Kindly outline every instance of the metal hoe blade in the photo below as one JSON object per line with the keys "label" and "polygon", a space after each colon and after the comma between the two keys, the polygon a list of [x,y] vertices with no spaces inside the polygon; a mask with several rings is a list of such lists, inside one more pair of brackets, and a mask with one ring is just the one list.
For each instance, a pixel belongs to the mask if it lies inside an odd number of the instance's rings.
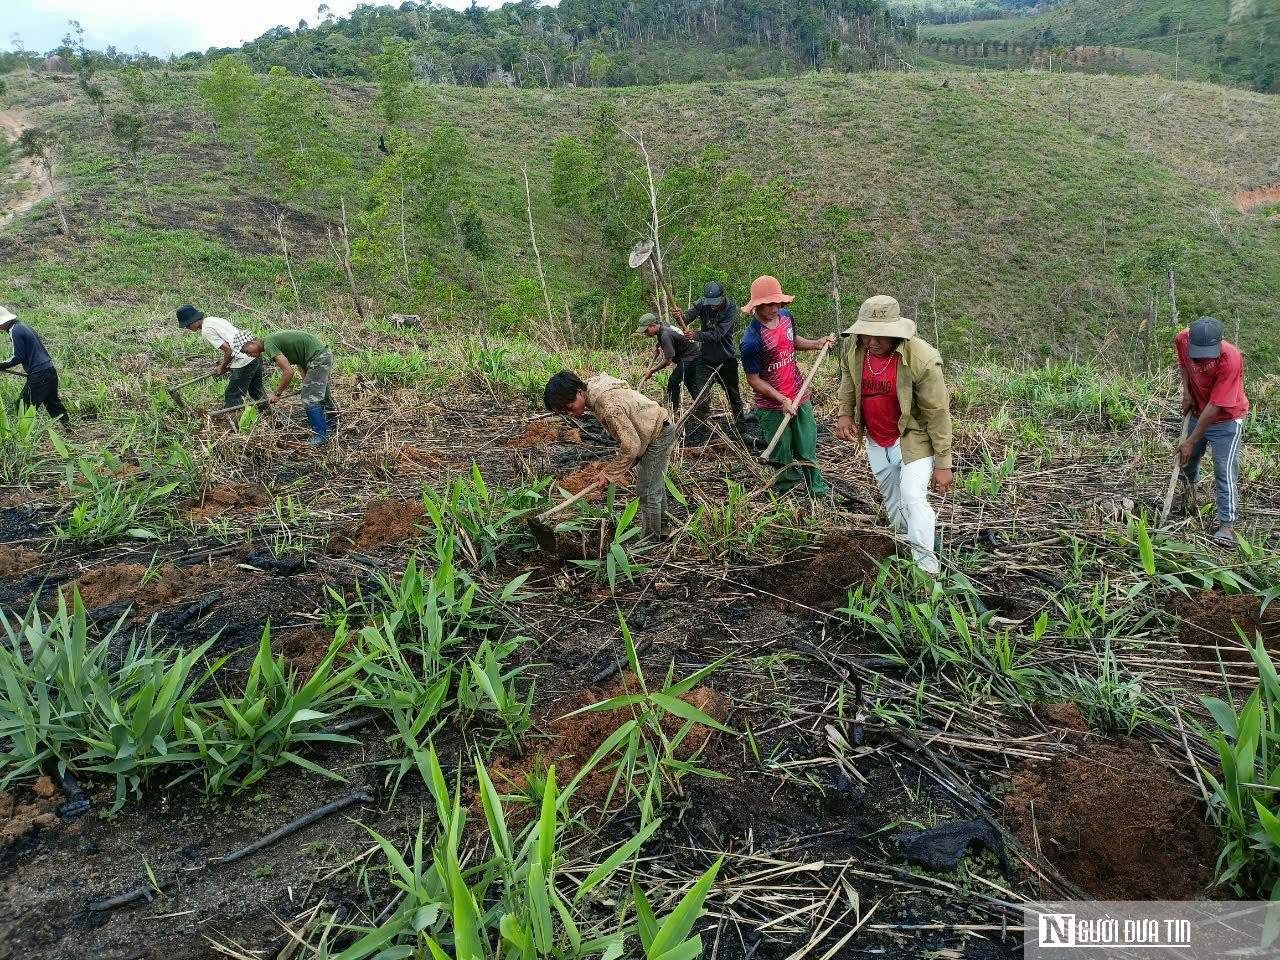
{"label": "metal hoe blade", "polygon": [[628,258],[629,266],[634,269],[639,267],[648,262],[652,254],[654,248],[654,244],[652,240],[647,239],[641,241],[634,246]]}

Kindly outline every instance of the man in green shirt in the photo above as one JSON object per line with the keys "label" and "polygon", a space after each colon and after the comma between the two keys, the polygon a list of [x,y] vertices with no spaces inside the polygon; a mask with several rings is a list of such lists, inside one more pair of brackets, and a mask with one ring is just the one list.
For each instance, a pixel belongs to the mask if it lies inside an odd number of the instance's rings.
{"label": "man in green shirt", "polygon": [[243,347],[244,354],[256,357],[262,355],[272,358],[282,375],[276,390],[267,394],[268,402],[274,404],[278,401],[294,378],[295,368],[302,371],[300,393],[303,409],[315,434],[307,441],[314,446],[321,445],[328,440],[328,427],[325,410],[333,411],[330,388],[333,360],[332,351],[320,340],[306,331],[286,330],[273,333],[262,339],[254,339]]}

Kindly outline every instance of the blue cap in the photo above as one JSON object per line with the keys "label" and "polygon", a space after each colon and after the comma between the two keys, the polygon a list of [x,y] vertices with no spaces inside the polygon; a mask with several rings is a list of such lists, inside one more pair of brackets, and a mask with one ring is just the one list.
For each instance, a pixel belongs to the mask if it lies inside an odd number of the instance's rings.
{"label": "blue cap", "polygon": [[1206,359],[1219,357],[1221,353],[1221,345],[1223,338],[1223,327],[1220,321],[1210,316],[1203,316],[1190,325],[1189,331],[1188,354],[1193,359]]}

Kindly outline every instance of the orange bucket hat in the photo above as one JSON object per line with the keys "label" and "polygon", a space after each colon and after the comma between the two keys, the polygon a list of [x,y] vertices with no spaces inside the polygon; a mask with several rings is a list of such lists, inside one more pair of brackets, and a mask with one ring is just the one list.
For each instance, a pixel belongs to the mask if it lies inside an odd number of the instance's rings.
{"label": "orange bucket hat", "polygon": [[752,282],[750,290],[750,299],[741,309],[743,313],[751,313],[758,305],[771,303],[780,304],[787,304],[795,300],[794,296],[784,294],[778,279],[772,276],[765,275],[757,278]]}

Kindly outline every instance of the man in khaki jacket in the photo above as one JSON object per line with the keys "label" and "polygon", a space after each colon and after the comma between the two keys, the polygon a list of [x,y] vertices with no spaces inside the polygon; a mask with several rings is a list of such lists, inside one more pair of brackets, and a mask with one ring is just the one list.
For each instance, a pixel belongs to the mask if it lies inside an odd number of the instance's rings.
{"label": "man in khaki jacket", "polygon": [[868,299],[860,308],[858,319],[847,331],[842,351],[837,436],[845,441],[865,441],[865,449],[893,529],[907,535],[917,566],[933,576],[939,572],[936,535],[936,515],[926,498],[930,485],[944,494],[953,482],[951,454],[952,436],[948,392],[938,351],[916,335],[915,321],[901,316],[899,303],[892,297],[878,296]]}
{"label": "man in khaki jacket", "polygon": [[619,444],[619,451],[613,460],[603,468],[597,478],[599,482],[621,483],[634,465],[642,528],[646,539],[661,539],[666,500],[665,474],[676,437],[675,429],[665,409],[654,401],[629,387],[625,381],[602,373],[585,382],[572,372],[565,370],[553,375],[544,389],[544,401],[548,410],[579,417],[588,408],[606,430]]}

